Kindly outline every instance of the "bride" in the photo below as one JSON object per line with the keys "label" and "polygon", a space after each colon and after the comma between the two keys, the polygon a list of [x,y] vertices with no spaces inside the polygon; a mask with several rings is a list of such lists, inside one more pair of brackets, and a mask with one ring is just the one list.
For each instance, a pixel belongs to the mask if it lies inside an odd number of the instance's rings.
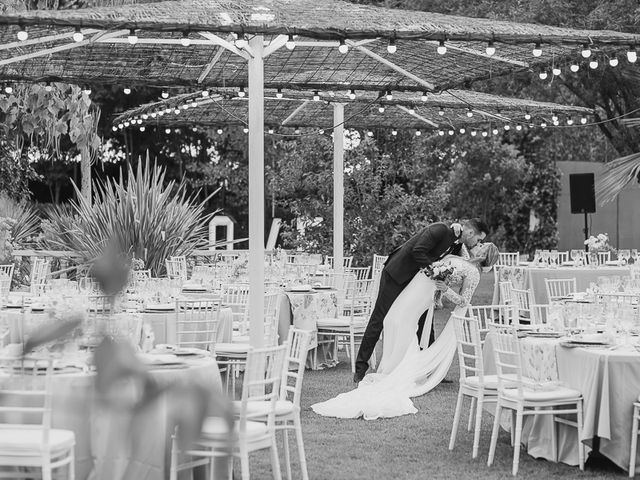
{"label": "bride", "polygon": [[[453,323],[449,320],[434,344],[424,349],[417,343],[415,334],[419,318],[423,312],[429,310],[422,336],[428,338],[433,319],[434,299],[437,291],[441,292],[442,298],[454,304],[454,313],[462,313],[471,300],[479,281],[481,268],[493,266],[498,258],[498,249],[493,243],[486,243],[472,249],[473,257],[467,258],[449,255],[440,261],[454,268],[450,287],[441,281],[435,281],[420,270],[394,302],[384,319],[383,354],[377,372],[366,375],[357,388],[324,402],[314,404],[311,408],[319,415],[342,418],[354,418],[363,417],[368,420],[397,416],[418,412],[410,398],[422,395],[430,391],[444,379],[452,363],[456,350],[456,339]],[[426,343],[424,339],[419,344]]]}

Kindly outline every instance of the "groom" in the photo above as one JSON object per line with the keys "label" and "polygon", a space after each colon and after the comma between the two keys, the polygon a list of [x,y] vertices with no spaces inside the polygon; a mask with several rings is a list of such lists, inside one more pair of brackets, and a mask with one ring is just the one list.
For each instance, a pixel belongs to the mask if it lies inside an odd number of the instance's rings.
{"label": "groom", "polygon": [[[466,221],[462,227],[457,223],[450,227],[440,222],[429,225],[390,254],[381,273],[380,283],[377,300],[362,339],[356,361],[356,371],[354,375],[354,382],[359,383],[365,375],[368,368],[368,361],[371,356],[382,331],[384,318],[394,301],[402,291],[410,282],[418,271],[449,254],[459,254],[463,242],[470,249],[486,236],[488,230],[485,224],[478,217]],[[420,320],[418,334],[421,335],[425,317],[424,313]]]}

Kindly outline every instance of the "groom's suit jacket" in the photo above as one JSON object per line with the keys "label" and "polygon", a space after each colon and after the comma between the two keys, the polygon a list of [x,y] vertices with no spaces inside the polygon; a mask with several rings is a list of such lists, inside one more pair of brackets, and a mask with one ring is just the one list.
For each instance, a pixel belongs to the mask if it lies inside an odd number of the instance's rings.
{"label": "groom's suit jacket", "polygon": [[385,264],[384,270],[400,285],[408,283],[420,269],[429,265],[450,253],[459,254],[461,244],[455,244],[457,238],[453,229],[443,223],[439,222],[429,225],[391,253]]}

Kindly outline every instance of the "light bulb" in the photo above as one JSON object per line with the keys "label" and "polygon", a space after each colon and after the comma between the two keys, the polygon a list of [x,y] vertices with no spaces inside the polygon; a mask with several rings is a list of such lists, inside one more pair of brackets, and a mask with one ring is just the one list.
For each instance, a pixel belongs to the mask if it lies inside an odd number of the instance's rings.
{"label": "light bulb", "polygon": [[313,98],[314,101],[319,101],[320,99],[319,93],[318,91],[314,91]]}
{"label": "light bulb", "polygon": [[156,118],[158,114],[155,112],[153,112],[150,114],[151,118]]}
{"label": "light bulb", "polygon": [[352,100],[353,100],[357,97],[356,96],[355,90],[352,89],[349,94],[349,98]]}
{"label": "light bulb", "polygon": [[326,132],[325,131],[324,129],[320,129],[319,132],[320,135],[322,135]]}
{"label": "light bulb", "polygon": [[367,131],[367,136],[372,137],[373,137],[373,132],[370,130]]}
{"label": "light bulb", "polygon": [[286,48],[289,50],[293,50],[295,47],[295,42],[293,36],[294,35],[289,34],[288,39],[285,44]]}
{"label": "light bulb", "polygon": [[598,63],[597,59],[593,58],[589,63],[589,67],[592,69],[596,69],[598,67]]}
{"label": "light bulb", "polygon": [[130,44],[133,45],[137,43],[138,41],[138,37],[136,34],[135,29],[130,29],[127,39]]}
{"label": "light bulb", "polygon": [[187,47],[191,45],[191,40],[189,37],[189,33],[188,31],[184,31],[181,40],[181,45],[185,47]]}
{"label": "light bulb", "polygon": [[127,87],[126,86],[123,90],[123,92],[126,96],[127,95],[131,94],[131,88]]}
{"label": "light bulb", "polygon": [[482,134],[483,137],[487,137],[488,136],[488,132],[485,130],[483,130],[481,134]]}
{"label": "light bulb", "polygon": [[165,114],[166,113],[168,114],[172,112],[172,109],[169,107],[168,106],[165,110]]}
{"label": "light bulb", "polygon": [[170,128],[166,128],[165,131],[166,134],[170,134],[171,133],[171,129]]}
{"label": "light bulb", "polygon": [[438,113],[441,116],[443,116],[445,112],[444,111],[442,107],[440,107]]}
{"label": "light bulb", "polygon": [[554,126],[558,126],[559,125],[559,121],[558,120],[554,120],[553,123]]}
{"label": "light bulb", "polygon": [[552,117],[552,121],[554,121],[554,122],[558,120],[558,116],[554,113],[553,112],[551,119]]}
{"label": "light bulb", "polygon": [[269,128],[268,131],[269,134],[273,134],[274,133],[274,129],[273,128]]}
{"label": "light bulb", "polygon": [[125,124],[122,123],[118,124],[118,128],[121,129],[125,128],[124,127],[124,125]]}
{"label": "light bulb", "polygon": [[168,91],[164,90],[163,90],[161,94],[161,96],[163,99],[167,99],[169,96],[169,95]]}
{"label": "light bulb", "polygon": [[496,128],[495,127],[492,131],[493,136],[494,135],[498,135],[499,134],[499,130]]}
{"label": "light bulb", "polygon": [[477,131],[476,130],[472,130],[471,132],[471,136],[475,137],[477,135]]}
{"label": "light bulb", "polygon": [[17,34],[17,37],[19,41],[24,41],[28,39],[28,33],[24,27],[20,25],[20,29]]}
{"label": "light bulb", "polygon": [[572,63],[570,66],[570,70],[574,73],[578,72],[579,70],[579,65],[576,63]]}
{"label": "light bulb", "polygon": [[240,49],[244,49],[249,44],[243,34],[235,40],[235,46]]}
{"label": "light bulb", "polygon": [[469,118],[473,117],[473,111],[471,109],[467,109],[469,110],[466,112],[467,117],[469,117]]}
{"label": "light bulb", "polygon": [[388,53],[392,54],[396,53],[397,49],[397,47],[395,43],[395,39],[391,38],[389,41],[387,48]]}
{"label": "light bulb", "polygon": [[442,130],[438,130],[438,135],[440,136],[444,136],[445,132]]}
{"label": "light bulb", "polygon": [[391,90],[387,90],[386,94],[386,98],[389,102],[390,101],[394,98],[393,97]]}
{"label": "light bulb", "polygon": [[80,27],[76,27],[75,31],[72,37],[75,42],[80,42],[84,40],[84,35],[81,30]]}
{"label": "light bulb", "polygon": [[141,132],[144,132],[146,128],[144,127],[146,126],[140,126],[140,128],[139,128]]}
{"label": "light bulb", "polygon": [[294,132],[296,135],[300,134],[300,130],[299,127],[296,127],[294,131]]}
{"label": "light bulb", "polygon": [[379,113],[384,113],[385,109],[385,107],[384,106],[380,106],[378,109]]}
{"label": "light bulb", "polygon": [[179,108],[176,108],[173,112],[174,114],[179,115],[181,112]]}
{"label": "light bulb", "polygon": [[507,131],[511,130],[510,129],[510,125],[506,124],[504,126],[504,130]]}
{"label": "light bulb", "polygon": [[449,136],[453,136],[455,132],[453,132],[455,131],[451,129],[449,130],[448,131]]}
{"label": "light bulb", "polygon": [[421,100],[424,102],[426,102],[428,98],[427,92],[423,92],[422,97],[421,95]]}
{"label": "light bulb", "polygon": [[561,75],[561,69],[559,67],[555,66],[554,68],[553,66],[552,72],[554,76],[558,76]]}
{"label": "light bulb", "polygon": [[585,59],[590,57],[592,52],[591,51],[588,44],[584,43],[586,44],[583,44],[583,48],[581,52],[582,57],[585,58]]}
{"label": "light bulb", "polygon": [[246,127],[245,128],[244,126],[243,131],[246,135],[249,131],[250,130]]}
{"label": "light bulb", "polygon": [[180,107],[184,110],[187,110],[189,108],[189,104],[185,104]]}
{"label": "light bulb", "polygon": [[546,128],[547,126],[546,122],[542,122],[540,125],[541,128]]}
{"label": "light bulb", "polygon": [[462,128],[460,128],[459,131],[460,134],[464,134],[466,131],[464,127]]}
{"label": "light bulb", "polygon": [[83,89],[83,93],[85,93],[87,95],[91,95],[92,91],[90,87],[89,86],[85,86]]}
{"label": "light bulb", "polygon": [[118,130],[118,127],[114,125],[113,127],[112,125],[112,131],[114,131],[114,132]]}
{"label": "light bulb", "polygon": [[47,82],[45,86],[45,91],[50,92],[53,90],[53,85],[52,87],[51,83]]}
{"label": "light bulb", "polygon": [[165,113],[165,111],[163,110],[159,110],[161,111],[158,111],[157,115],[159,116],[163,116]]}
{"label": "light bulb", "polygon": [[539,77],[542,81],[543,80],[547,79],[548,75],[546,71],[542,71],[539,73]]}
{"label": "light bulb", "polygon": [[627,60],[631,63],[635,63],[637,60],[637,53],[635,49],[635,47],[630,47],[630,48],[627,52]]}
{"label": "light bulb", "polygon": [[611,67],[615,67],[617,66],[619,62],[615,53],[614,53],[610,59],[609,60],[609,64]]}
{"label": "light bulb", "polygon": [[422,133],[420,129],[419,129],[417,130],[416,130],[415,134],[416,136],[420,136]]}
{"label": "light bulb", "polygon": [[209,90],[207,89],[203,89],[201,93],[202,97],[208,97],[210,94]]}
{"label": "light bulb", "polygon": [[441,55],[442,55],[446,54],[447,48],[445,44],[444,40],[440,40],[437,49],[437,53]]}
{"label": "light bulb", "polygon": [[487,46],[486,49],[486,54],[489,56],[495,55],[496,49],[493,41],[489,41]]}
{"label": "light bulb", "polygon": [[573,118],[569,117],[568,119],[567,117],[567,125],[573,125],[574,121]]}
{"label": "light bulb", "polygon": [[348,46],[342,38],[340,41],[340,43],[338,49],[340,53],[345,54],[347,53],[349,48]]}
{"label": "light bulb", "polygon": [[130,124],[130,122],[129,121],[125,121],[124,123],[124,127],[128,127]]}
{"label": "light bulb", "polygon": [[521,131],[523,127],[521,124],[517,124],[516,126],[516,130],[519,131]]}
{"label": "light bulb", "polygon": [[276,98],[280,99],[283,98],[283,94],[281,89],[279,88],[278,87],[276,94]]}
{"label": "light bulb", "polygon": [[217,130],[217,134],[221,135],[223,133],[223,129],[222,128],[218,128]]}
{"label": "light bulb", "polygon": [[240,87],[239,91],[238,92],[238,97],[242,98],[246,96],[245,95],[244,87]]}
{"label": "light bulb", "polygon": [[395,129],[394,128],[391,132],[391,133],[393,136],[397,136],[398,131]]}
{"label": "light bulb", "polygon": [[530,120],[531,118],[531,114],[527,112],[524,116],[525,120]]}
{"label": "light bulb", "polygon": [[198,130],[196,126],[195,125],[192,129],[193,132],[197,132]]}
{"label": "light bulb", "polygon": [[582,117],[580,121],[582,123],[580,124],[585,124],[587,123],[587,119],[586,117]]}
{"label": "light bulb", "polygon": [[412,107],[410,107],[408,111],[411,115],[415,114],[415,109]]}
{"label": "light bulb", "polygon": [[532,52],[533,56],[535,57],[539,57],[542,55],[542,51],[540,42],[536,42],[536,43]]}

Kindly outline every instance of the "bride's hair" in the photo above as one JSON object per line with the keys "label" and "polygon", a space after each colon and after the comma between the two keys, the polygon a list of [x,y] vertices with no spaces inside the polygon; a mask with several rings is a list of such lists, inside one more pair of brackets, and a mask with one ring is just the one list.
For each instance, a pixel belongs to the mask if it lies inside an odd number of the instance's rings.
{"label": "bride's hair", "polygon": [[482,255],[483,259],[480,263],[480,266],[485,267],[491,267],[498,261],[499,257],[499,248],[494,244],[489,242],[482,245],[483,253]]}

